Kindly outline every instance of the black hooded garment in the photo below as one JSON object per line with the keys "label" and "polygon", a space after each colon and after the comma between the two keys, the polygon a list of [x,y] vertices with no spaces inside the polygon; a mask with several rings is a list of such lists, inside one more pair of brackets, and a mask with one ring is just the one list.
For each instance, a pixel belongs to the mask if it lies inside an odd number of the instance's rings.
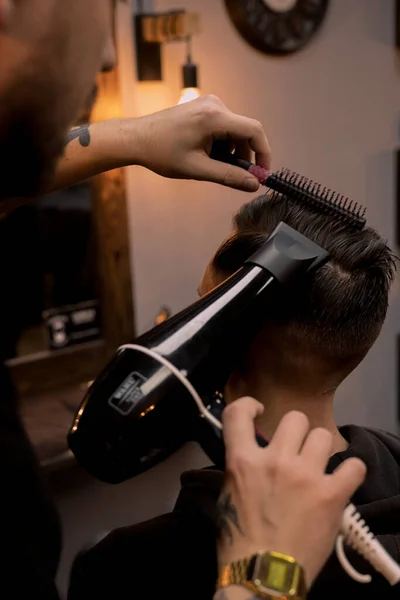
{"label": "black hooded garment", "polygon": [[[112,598],[118,600],[137,598],[156,600],[167,597],[176,600],[212,600],[217,576],[215,542],[216,504],[223,480],[223,473],[213,468],[185,472],[181,478],[182,488],[173,512],[155,518],[146,522],[113,531],[99,544],[78,558],[73,567],[68,600],[86,600],[90,598]],[[400,439],[386,432],[347,425],[339,430],[349,444],[348,449],[331,457],[327,471],[332,472],[345,459],[352,456],[361,458],[367,464],[368,474],[365,482],[351,499],[370,528],[394,559],[400,563]],[[372,573],[372,582],[368,584],[357,583],[349,577],[333,554],[310,590],[309,600],[322,600],[337,598],[341,600],[367,599],[376,600],[400,599],[399,585],[392,587],[354,552],[347,549],[346,554],[357,571]]]}

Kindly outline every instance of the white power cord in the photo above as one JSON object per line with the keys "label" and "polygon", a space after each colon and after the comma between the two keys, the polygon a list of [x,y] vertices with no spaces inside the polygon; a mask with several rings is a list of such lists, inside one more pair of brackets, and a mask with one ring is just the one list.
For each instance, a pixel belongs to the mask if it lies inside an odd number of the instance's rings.
{"label": "white power cord", "polygon": [[361,583],[368,583],[372,580],[370,575],[358,573],[349,562],[345,554],[343,546],[344,540],[350,546],[356,550],[379,572],[383,575],[392,586],[400,582],[400,566],[390,555],[375,537],[357,511],[356,507],[350,503],[346,508],[343,515],[341,531],[336,540],[336,550],[338,558],[343,568],[352,578]]}
{"label": "white power cord", "polygon": [[[354,505],[350,503],[346,508],[343,514],[341,530],[336,540],[336,552],[340,563],[349,576],[360,583],[368,583],[372,580],[369,574],[361,574],[352,567],[344,552],[344,541],[356,550],[379,572],[383,575],[392,586],[400,582],[400,566],[389,554],[375,537],[363,520]],[[178,369],[164,357],[145,347],[134,344],[124,344],[118,348],[117,353],[126,349],[138,351],[149,356],[167,368],[182,384],[188,391],[197,405],[200,412],[207,420],[219,429],[223,429],[222,423],[205,407],[201,398],[186,376],[186,372]]]}

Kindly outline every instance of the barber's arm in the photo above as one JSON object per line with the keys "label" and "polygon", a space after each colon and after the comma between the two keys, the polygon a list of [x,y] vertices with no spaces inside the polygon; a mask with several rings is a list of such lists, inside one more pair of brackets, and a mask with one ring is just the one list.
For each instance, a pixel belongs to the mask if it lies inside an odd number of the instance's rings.
{"label": "barber's arm", "polygon": [[[246,600],[258,596],[263,597],[263,588],[269,588],[286,597],[290,584],[297,593],[295,597],[302,600],[331,553],[341,522],[342,513],[349,499],[362,482],[366,472],[365,466],[359,459],[347,459],[331,476],[324,473],[332,450],[332,435],[323,429],[310,430],[307,418],[301,413],[291,412],[284,417],[267,448],[260,448],[255,441],[254,419],[262,412],[262,406],[250,397],[232,403],[223,413],[224,435],[226,450],[226,481],[219,501],[220,535],[217,545],[219,568],[219,580],[215,600]],[[249,582],[251,572],[256,583]]]}
{"label": "barber's arm", "polygon": [[250,159],[255,153],[255,162],[266,169],[270,169],[270,148],[260,122],[230,112],[219,99],[213,96],[204,96],[196,100],[136,119],[115,119],[75,129],[70,132],[64,156],[59,161],[54,179],[48,190],[52,191],[75,184],[105,171],[130,165],[138,165],[149,169],[162,176],[168,177],[210,181],[250,192],[256,191],[259,186],[257,179],[248,172],[236,167],[217,162],[209,157],[213,141],[217,139],[228,139],[242,158]]}

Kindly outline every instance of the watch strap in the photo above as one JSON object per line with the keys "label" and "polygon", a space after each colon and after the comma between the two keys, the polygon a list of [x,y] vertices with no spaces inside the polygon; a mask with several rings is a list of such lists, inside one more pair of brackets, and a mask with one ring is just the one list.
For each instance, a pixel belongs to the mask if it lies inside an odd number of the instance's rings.
{"label": "watch strap", "polygon": [[257,554],[232,562],[224,567],[221,572],[218,579],[217,588],[226,587],[230,585],[240,585],[247,581],[250,581],[254,570],[254,566]]}
{"label": "watch strap", "polygon": [[259,597],[268,599],[297,600],[305,600],[307,593],[303,568],[291,557],[280,553],[268,552],[261,552],[254,555],[232,562],[224,567],[220,573],[217,584],[217,590],[234,584],[246,587]]}

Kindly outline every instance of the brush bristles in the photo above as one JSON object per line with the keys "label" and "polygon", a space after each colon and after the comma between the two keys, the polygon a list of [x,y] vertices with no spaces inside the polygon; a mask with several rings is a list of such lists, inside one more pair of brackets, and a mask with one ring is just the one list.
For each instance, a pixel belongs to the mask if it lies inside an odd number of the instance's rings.
{"label": "brush bristles", "polygon": [[304,205],[314,211],[327,216],[331,216],[343,222],[352,229],[357,230],[362,230],[366,223],[365,215],[366,209],[362,206],[346,197],[307,178],[287,169],[282,169],[276,173],[269,176],[266,185],[275,191],[284,195],[294,202]]}

